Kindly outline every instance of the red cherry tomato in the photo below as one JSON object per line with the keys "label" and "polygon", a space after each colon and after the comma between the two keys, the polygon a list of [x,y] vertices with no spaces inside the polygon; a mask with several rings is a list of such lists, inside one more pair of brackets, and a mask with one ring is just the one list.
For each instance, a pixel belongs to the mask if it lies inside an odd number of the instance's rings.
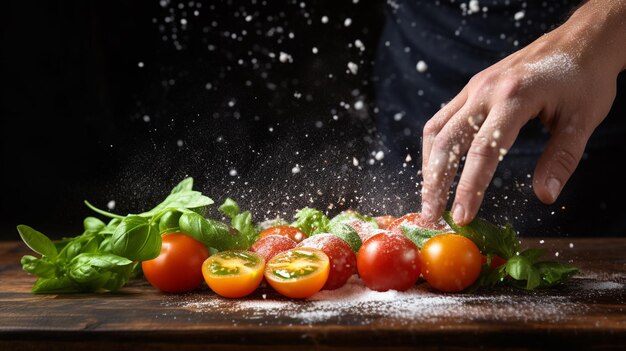
{"label": "red cherry tomato", "polygon": [[405,291],[414,285],[420,276],[421,266],[418,248],[413,242],[403,235],[397,235],[381,233],[373,236],[368,240],[364,242],[359,251],[357,257],[357,267],[359,275],[367,287],[373,290],[380,291],[386,291],[391,289],[401,291]]}
{"label": "red cherry tomato", "polygon": [[435,236],[427,241],[423,246],[421,252],[421,257],[423,266],[422,273],[427,282],[435,289],[446,292],[459,292],[472,285],[479,275],[481,270],[481,255],[477,246],[469,238],[454,234],[444,234]]}
{"label": "red cherry tomato", "polygon": [[285,251],[292,249],[296,247],[297,243],[288,236],[278,235],[266,235],[255,242],[250,249],[250,251],[257,253],[263,257],[266,262],[272,258],[279,253]]}
{"label": "red cherry tomato", "polygon": [[177,293],[191,291],[199,287],[204,280],[202,273],[202,264],[209,256],[209,252],[204,244],[182,233],[173,233],[162,236],[162,242],[161,253],[157,258],[142,262],[142,267],[144,275],[151,285],[164,292]]}
{"label": "red cherry tomato", "polygon": [[437,223],[429,223],[423,219],[420,213],[409,213],[393,221],[386,229],[391,230],[399,229],[400,225],[405,223],[410,225],[414,225],[420,227],[439,231],[449,229],[449,226],[443,220]]}
{"label": "red cherry tomato", "polygon": [[385,216],[380,216],[375,218],[380,229],[382,229],[387,230],[392,222],[396,220],[396,217],[389,215],[383,215]]}
{"label": "red cherry tomato", "polygon": [[[490,266],[493,269],[497,268],[507,263],[507,261],[499,256],[495,255],[492,258]],[[485,264],[487,261],[487,256],[483,255],[482,254],[481,263],[481,264]]]}
{"label": "red cherry tomato", "polygon": [[297,243],[298,243],[305,239],[307,235],[299,229],[295,227],[287,226],[277,226],[266,229],[259,234],[259,238],[263,238],[270,235],[281,235],[286,236],[290,238]]}
{"label": "red cherry tomato", "polygon": [[342,239],[332,234],[325,233],[311,236],[298,244],[298,247],[313,248],[323,251],[329,258],[330,262],[330,271],[327,281],[322,289],[333,290],[343,286],[352,275],[356,273],[356,255],[348,243]]}

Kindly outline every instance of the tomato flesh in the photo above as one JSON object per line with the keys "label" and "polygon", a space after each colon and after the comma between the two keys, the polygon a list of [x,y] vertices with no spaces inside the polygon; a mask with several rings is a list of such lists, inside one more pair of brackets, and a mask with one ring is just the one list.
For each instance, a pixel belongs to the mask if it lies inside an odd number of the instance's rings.
{"label": "tomato flesh", "polygon": [[482,257],[477,246],[469,238],[454,234],[444,234],[435,236],[427,241],[423,246],[421,252],[421,257],[423,265],[422,274],[428,283],[435,289],[445,292],[458,292],[463,290],[473,284],[480,274]]}
{"label": "tomato flesh", "polygon": [[255,242],[249,250],[255,252],[264,257],[265,261],[267,262],[277,254],[279,253],[296,247],[297,243],[288,236],[278,235],[268,235],[261,238]]}
{"label": "tomato flesh", "polygon": [[381,233],[373,236],[368,240],[364,242],[359,251],[357,257],[357,266],[358,272],[365,285],[373,290],[380,291],[394,290],[403,291],[407,290],[416,283],[419,278],[421,270],[421,266],[418,248],[413,242],[403,235]]}
{"label": "tomato flesh", "polygon": [[289,226],[277,226],[266,229],[259,234],[259,238],[263,238],[270,235],[280,235],[285,236],[290,238],[297,243],[298,243],[305,239],[307,235],[299,229],[295,227]]}
{"label": "tomato flesh", "polygon": [[204,244],[182,233],[172,233],[163,235],[160,255],[154,259],[142,262],[142,269],[145,277],[152,286],[164,292],[173,293],[179,293],[191,291],[199,287],[203,281],[202,270],[202,264],[209,256],[209,252]]}
{"label": "tomato flesh", "polygon": [[352,275],[356,273],[356,255],[348,243],[334,234],[323,233],[314,235],[299,243],[297,247],[304,247],[317,249],[322,251],[329,257],[330,263],[330,270],[328,278],[322,289],[327,290],[333,290],[343,286]]}
{"label": "tomato flesh", "polygon": [[330,269],[330,261],[327,255],[323,251],[310,248],[296,248],[278,254],[271,259],[267,264],[265,268],[265,277],[267,281],[276,291],[285,296],[292,298],[304,298],[309,297],[320,291],[325,284],[328,278]]}
{"label": "tomato flesh", "polygon": [[260,255],[252,252],[232,250],[234,251],[222,251],[208,258],[202,265],[202,272],[205,280],[210,288],[219,295],[225,297],[234,298],[246,296],[253,292],[260,284],[263,277],[263,272],[265,265],[265,259]]}

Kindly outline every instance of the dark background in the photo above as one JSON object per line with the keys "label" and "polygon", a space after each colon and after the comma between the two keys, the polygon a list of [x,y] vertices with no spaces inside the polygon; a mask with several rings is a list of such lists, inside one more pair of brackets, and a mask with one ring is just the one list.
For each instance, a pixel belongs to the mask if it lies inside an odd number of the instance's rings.
{"label": "dark background", "polygon": [[[194,176],[198,188],[218,202],[229,196],[254,213],[257,220],[278,215],[290,218],[296,208],[310,206],[328,210],[330,214],[351,207],[372,214],[400,214],[419,209],[418,170],[420,155],[414,152],[406,167],[373,158],[373,153],[388,150],[374,128],[377,116],[371,76],[376,47],[383,24],[385,2],[337,1],[298,2],[228,1],[202,3],[179,1],[10,1],[4,5],[2,20],[2,92],[1,96],[3,188],[1,199],[0,239],[18,239],[14,226],[25,223],[55,238],[81,233],[81,220],[92,213],[82,203],[85,199],[104,209],[114,199],[114,212],[125,213],[147,210],[167,194],[170,188],[186,176]],[[557,204],[543,207],[534,197],[524,174],[510,179],[487,200],[481,215],[500,222],[510,221],[526,235],[623,235],[622,177],[611,162],[623,160],[623,146],[610,156],[585,158],[580,171]],[[578,190],[593,188],[595,183],[602,185],[606,196],[582,202],[575,196]],[[624,116],[623,88],[612,114]],[[358,63],[358,74],[347,73],[347,62]],[[290,54],[293,62],[280,62],[280,51]],[[354,40],[362,40],[365,50],[356,49]],[[354,109],[356,101],[365,101],[364,109]],[[319,20],[324,14],[330,18],[326,25]],[[348,28],[343,23],[348,17],[353,21]]]}

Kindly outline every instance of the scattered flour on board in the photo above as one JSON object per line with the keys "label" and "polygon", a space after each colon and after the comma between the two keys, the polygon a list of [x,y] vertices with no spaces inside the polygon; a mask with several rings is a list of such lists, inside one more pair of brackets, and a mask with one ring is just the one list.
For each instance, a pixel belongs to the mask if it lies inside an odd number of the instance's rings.
{"label": "scattered flour on board", "polygon": [[[474,320],[520,321],[524,322],[545,320],[558,321],[567,319],[570,314],[579,313],[586,308],[584,304],[577,303],[571,296],[555,295],[547,291],[539,291],[531,293],[519,293],[508,291],[496,291],[484,294],[444,294],[431,291],[426,284],[420,284],[404,292],[395,291],[377,292],[365,287],[361,280],[355,275],[341,289],[321,291],[307,300],[298,300],[263,298],[249,298],[237,300],[219,298],[213,294],[200,295],[193,298],[174,298],[164,303],[197,312],[205,312],[218,313],[235,318],[261,320],[265,323],[282,323],[286,320],[292,323],[314,323],[330,321],[339,322],[346,316],[357,317],[350,320],[360,320],[362,324],[367,324],[380,317],[392,318],[399,323],[409,323],[416,320],[423,321],[439,321],[453,319],[457,316],[470,316]],[[602,281],[591,279],[577,279],[572,296],[576,293],[598,294],[611,289],[624,289],[624,284],[613,281]]]}

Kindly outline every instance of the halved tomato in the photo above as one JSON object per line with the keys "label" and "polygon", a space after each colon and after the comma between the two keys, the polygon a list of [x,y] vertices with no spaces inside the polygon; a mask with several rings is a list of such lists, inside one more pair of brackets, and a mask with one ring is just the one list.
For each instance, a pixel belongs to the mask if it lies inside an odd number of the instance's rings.
{"label": "halved tomato", "polygon": [[276,291],[285,296],[292,298],[304,298],[309,297],[320,291],[328,279],[330,268],[330,261],[328,256],[321,250],[310,248],[296,248],[278,254],[271,259],[267,264],[265,268],[265,278]]}
{"label": "halved tomato", "polygon": [[216,293],[222,296],[232,298],[242,297],[250,294],[259,286],[262,279],[265,265],[264,258],[258,254],[246,251],[222,251],[211,256],[203,263],[202,268],[203,275],[209,287]]}

